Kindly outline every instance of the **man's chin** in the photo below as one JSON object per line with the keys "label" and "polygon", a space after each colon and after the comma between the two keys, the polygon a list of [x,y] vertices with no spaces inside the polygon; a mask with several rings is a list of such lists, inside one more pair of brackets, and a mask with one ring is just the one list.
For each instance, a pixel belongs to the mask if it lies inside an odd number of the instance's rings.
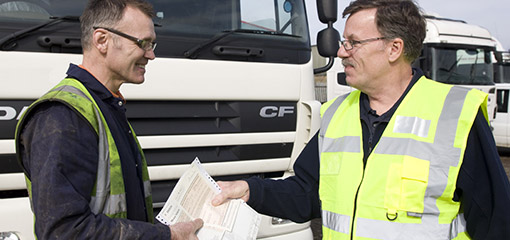
{"label": "man's chin", "polygon": [[142,77],[140,78],[132,79],[126,83],[136,84],[140,84],[144,83],[145,79],[146,78]]}
{"label": "man's chin", "polygon": [[346,83],[348,86],[356,88],[356,82],[355,78],[354,78],[351,76],[346,75],[346,80],[345,78]]}

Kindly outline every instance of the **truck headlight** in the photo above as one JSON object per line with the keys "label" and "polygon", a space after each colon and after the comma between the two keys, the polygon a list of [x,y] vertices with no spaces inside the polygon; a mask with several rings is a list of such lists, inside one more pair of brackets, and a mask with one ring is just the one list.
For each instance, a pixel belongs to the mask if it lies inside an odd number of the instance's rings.
{"label": "truck headlight", "polygon": [[276,225],[287,224],[292,222],[291,220],[285,219],[274,217],[272,217],[272,225]]}
{"label": "truck headlight", "polygon": [[20,238],[16,232],[0,232],[0,240],[20,240]]}

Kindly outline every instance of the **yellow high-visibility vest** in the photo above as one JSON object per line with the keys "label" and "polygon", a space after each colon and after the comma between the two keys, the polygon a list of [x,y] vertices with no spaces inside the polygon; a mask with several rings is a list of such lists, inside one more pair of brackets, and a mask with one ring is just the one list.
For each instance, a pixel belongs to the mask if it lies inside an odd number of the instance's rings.
{"label": "yellow high-visibility vest", "polygon": [[[51,101],[58,101],[63,103],[70,107],[80,114],[87,120],[97,133],[99,142],[98,147],[99,156],[97,174],[96,180],[89,205],[93,214],[104,214],[112,218],[127,218],[127,209],[125,189],[121,168],[121,164],[119,154],[113,137],[105,119],[100,109],[95,101],[84,85],[77,80],[72,78],[66,78],[56,86],[32,104],[25,112],[18,123],[16,131],[16,144],[18,161],[22,164],[21,154],[19,150],[20,142],[20,136],[25,118],[35,107],[44,102]],[[130,127],[134,138],[138,145],[139,151],[142,157],[142,177],[143,183],[148,221],[153,222],[153,217],[152,198],[149,178],[146,160],[140,145],[131,126]],[[31,199],[31,182],[27,175],[25,176],[30,199]]]}
{"label": "yellow high-visibility vest", "polygon": [[462,163],[469,133],[479,109],[483,111],[487,120],[487,94],[477,90],[443,84],[422,77],[407,94],[391,118],[379,141],[370,155],[365,167],[363,161],[363,151],[362,128],[360,121],[360,90],[341,96],[325,104],[321,109],[322,120],[319,140],[320,160],[320,176],[319,193],[322,205],[323,239],[469,239],[465,229],[465,220],[462,213],[459,213],[460,203],[452,200],[460,167]]}

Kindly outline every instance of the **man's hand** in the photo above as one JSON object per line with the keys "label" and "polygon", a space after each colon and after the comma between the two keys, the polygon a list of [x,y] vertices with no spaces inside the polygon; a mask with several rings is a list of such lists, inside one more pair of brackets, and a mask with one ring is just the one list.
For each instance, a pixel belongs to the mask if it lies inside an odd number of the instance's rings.
{"label": "man's hand", "polygon": [[232,199],[239,199],[239,198],[245,201],[246,203],[249,199],[249,192],[250,194],[248,182],[240,180],[238,181],[221,181],[217,182],[221,189],[221,193],[220,193],[213,198],[212,203],[213,206],[218,206],[226,202],[227,200]]}
{"label": "man's hand", "polygon": [[176,223],[176,224],[169,226],[170,227],[171,235],[171,240],[198,240],[196,233],[203,225],[203,223],[204,223],[202,219],[196,219],[193,221]]}

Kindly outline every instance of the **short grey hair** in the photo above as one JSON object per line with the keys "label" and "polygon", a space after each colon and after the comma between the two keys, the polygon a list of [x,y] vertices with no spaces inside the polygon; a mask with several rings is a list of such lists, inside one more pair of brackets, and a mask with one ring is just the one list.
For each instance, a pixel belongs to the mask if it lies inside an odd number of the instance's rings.
{"label": "short grey hair", "polygon": [[120,21],[127,6],[131,6],[140,10],[146,15],[152,19],[154,16],[154,11],[152,5],[146,1],[142,0],[90,0],[80,18],[81,26],[81,43],[83,50],[90,48],[92,35],[94,26],[113,27]]}

